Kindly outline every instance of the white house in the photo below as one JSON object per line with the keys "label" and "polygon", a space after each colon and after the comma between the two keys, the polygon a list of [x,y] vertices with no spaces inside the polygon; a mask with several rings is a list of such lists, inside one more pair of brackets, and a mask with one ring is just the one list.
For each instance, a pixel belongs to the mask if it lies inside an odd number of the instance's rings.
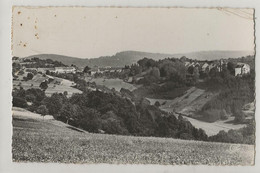
{"label": "white house", "polygon": [[208,67],[209,71],[213,68],[217,66],[216,65],[215,63],[211,63],[211,65],[210,63]]}
{"label": "white house", "polygon": [[235,68],[235,76],[247,74],[251,73],[250,72],[250,66],[248,64],[242,63],[237,63],[237,66]]}
{"label": "white house", "polygon": [[203,64],[201,68],[201,69],[204,73],[209,66],[209,64],[207,62]]}
{"label": "white house", "polygon": [[189,67],[191,63],[187,61],[185,63],[185,67]]}

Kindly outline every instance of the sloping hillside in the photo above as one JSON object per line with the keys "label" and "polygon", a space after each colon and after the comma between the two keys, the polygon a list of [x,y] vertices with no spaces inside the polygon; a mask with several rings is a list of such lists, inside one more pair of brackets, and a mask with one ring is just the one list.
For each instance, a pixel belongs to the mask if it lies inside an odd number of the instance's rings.
{"label": "sloping hillside", "polygon": [[201,51],[197,52],[194,52],[181,54],[177,54],[173,55],[177,58],[181,58],[179,57],[185,56],[192,59],[203,60],[215,60],[219,59],[236,58],[244,56],[253,55],[254,55],[254,51]]}
{"label": "sloping hillside", "polygon": [[18,80],[14,80],[13,83],[13,88],[20,88],[20,86],[27,90],[27,89],[34,88],[41,88],[39,87],[41,83],[42,82],[49,79],[49,78],[53,78],[54,80],[48,84],[48,88],[45,90],[45,94],[48,96],[50,96],[54,93],[62,93],[65,91],[67,91],[68,95],[68,97],[71,97],[73,93],[81,93],[83,92],[73,87],[72,86],[73,82],[68,80],[56,77],[52,77],[47,75],[48,76],[44,77],[40,74],[36,74],[33,78],[32,80],[24,81],[21,80],[22,77],[27,75],[25,74],[18,77],[21,78]]}
{"label": "sloping hillside", "polygon": [[216,165],[252,165],[254,161],[254,145],[218,143],[181,140],[169,138],[149,137],[139,137],[99,134],[92,134],[72,127],[68,125],[50,118],[45,117],[44,119],[38,114],[31,113],[23,109],[17,108],[13,108],[13,136],[12,149],[13,161],[18,162],[50,162],[73,163],[95,163],[134,164],[167,164],[171,165],[178,164],[193,164]]}
{"label": "sloping hillside", "polygon": [[185,56],[188,58],[200,60],[212,60],[224,58],[236,58],[249,55],[253,55],[255,53],[252,51],[204,51],[188,53],[176,54],[172,54],[152,53],[136,51],[123,51],[111,56],[102,56],[98,58],[85,59],[81,58],[71,57],[62,55],[50,54],[42,54],[29,56],[28,58],[37,57],[41,59],[50,59],[54,60],[59,61],[67,65],[69,65],[73,64],[79,67],[84,67],[87,65],[91,67],[95,66],[96,65],[102,67],[106,66],[117,67],[123,67],[126,65],[130,65],[145,57],[150,58],[156,60],[173,57],[178,58]]}
{"label": "sloping hillside", "polygon": [[83,67],[87,65],[88,64],[87,59],[85,59],[74,57],[67,56],[54,54],[37,54],[39,55],[34,55],[26,57],[24,58],[31,58],[36,57],[42,59],[52,59],[54,61],[59,61],[66,65],[67,65],[71,66],[69,65],[73,64],[79,67]]}
{"label": "sloping hillside", "polygon": [[233,124],[228,122],[235,120],[234,119],[234,117],[230,117],[226,120],[219,120],[215,122],[211,123],[202,121],[195,119],[194,120],[194,116],[200,116],[195,114],[198,111],[210,100],[218,93],[212,93],[195,87],[191,87],[183,96],[170,100],[160,99],[154,99],[148,98],[148,99],[152,105],[157,101],[161,104],[160,109],[165,111],[168,112],[172,112],[176,113],[176,116],[180,114],[180,115],[184,115],[187,120],[189,120],[194,127],[203,129],[208,136],[216,135],[219,131],[223,130],[227,132],[228,130],[233,129],[239,129],[246,126],[246,124]]}

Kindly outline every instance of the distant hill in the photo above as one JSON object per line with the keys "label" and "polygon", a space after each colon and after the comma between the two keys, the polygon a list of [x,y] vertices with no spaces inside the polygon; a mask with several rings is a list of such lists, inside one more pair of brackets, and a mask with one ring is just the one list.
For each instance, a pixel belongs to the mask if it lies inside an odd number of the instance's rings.
{"label": "distant hill", "polygon": [[183,56],[185,56],[188,58],[200,60],[212,60],[224,58],[236,58],[249,55],[253,55],[255,53],[252,51],[204,51],[188,53],[178,54],[172,54],[152,53],[136,51],[123,51],[111,56],[102,56],[98,58],[89,59],[85,59],[53,54],[43,54],[35,55],[27,57],[28,58],[37,57],[41,59],[50,59],[54,60],[59,61],[67,65],[69,65],[73,64],[79,67],[84,67],[87,65],[91,67],[95,65],[102,67],[107,66],[116,67],[120,66],[122,67],[126,65],[130,65],[145,57],[150,58],[156,60],[167,58],[173,58],[171,57],[179,58]]}
{"label": "distant hill", "polygon": [[86,66],[87,62],[86,59],[79,58],[66,56],[54,54],[37,54],[39,55],[34,55],[27,57],[24,58],[30,58],[37,57],[41,59],[52,59],[54,61],[59,61],[66,65],[70,65],[73,64],[79,66],[77,67],[82,67]]}
{"label": "distant hill", "polygon": [[201,51],[197,52],[194,52],[182,54],[175,54],[174,57],[179,58],[183,56],[186,56],[188,58],[200,60],[213,60],[231,58],[238,58],[243,56],[254,55],[254,51]]}

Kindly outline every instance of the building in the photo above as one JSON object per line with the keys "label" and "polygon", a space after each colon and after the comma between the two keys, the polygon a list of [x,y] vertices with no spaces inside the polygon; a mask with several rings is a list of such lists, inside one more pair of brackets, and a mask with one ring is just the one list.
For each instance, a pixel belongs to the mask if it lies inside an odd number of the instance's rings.
{"label": "building", "polygon": [[90,69],[90,74],[93,75],[97,73],[100,73],[100,71],[99,67],[95,65],[94,67]]}
{"label": "building", "polygon": [[201,71],[206,72],[209,66],[209,64],[207,62],[203,64],[201,68]]}
{"label": "building", "polygon": [[237,66],[235,68],[235,76],[240,76],[245,74],[249,74],[250,72],[250,66],[248,64],[242,63],[237,63]]}
{"label": "building", "polygon": [[55,72],[55,68],[36,68],[38,72],[46,73],[47,71],[51,72]]}
{"label": "building", "polygon": [[76,68],[74,67],[55,67],[55,68],[54,72],[57,73],[76,73]]}

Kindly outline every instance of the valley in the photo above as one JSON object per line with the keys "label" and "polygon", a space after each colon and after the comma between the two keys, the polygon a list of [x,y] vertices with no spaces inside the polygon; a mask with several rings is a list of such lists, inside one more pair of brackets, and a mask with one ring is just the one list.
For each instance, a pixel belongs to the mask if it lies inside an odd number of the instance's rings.
{"label": "valley", "polygon": [[200,117],[195,113],[198,111],[203,107],[205,103],[218,94],[216,93],[208,92],[204,90],[194,87],[192,87],[183,95],[174,99],[170,100],[162,99],[156,99],[146,98],[150,101],[151,105],[154,105],[157,101],[161,104],[160,109],[167,112],[171,112],[175,114],[177,118],[180,115],[184,116],[184,118],[190,122],[191,122],[191,124],[197,128],[200,128],[204,130],[208,136],[216,135],[217,134],[222,130],[226,131],[226,132],[231,129],[238,129],[242,128],[246,126],[246,124],[237,124],[229,123],[233,121],[235,117],[229,117],[228,119],[224,120],[218,120],[214,122],[207,122],[200,120],[196,119],[196,117]]}

